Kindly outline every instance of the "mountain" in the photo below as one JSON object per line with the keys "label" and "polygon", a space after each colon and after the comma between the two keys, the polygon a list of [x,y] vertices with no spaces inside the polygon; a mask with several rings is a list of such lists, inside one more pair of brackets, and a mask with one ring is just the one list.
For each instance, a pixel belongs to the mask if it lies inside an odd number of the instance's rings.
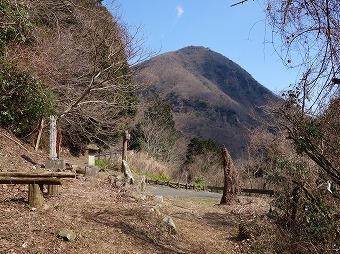
{"label": "mountain", "polygon": [[261,107],[272,101],[279,101],[278,97],[269,90],[260,84],[247,72],[238,65],[226,57],[207,48],[196,46],[189,46],[176,51],[162,54],[134,66],[134,77],[136,82],[149,84],[145,90],[139,92],[140,99],[144,99],[156,94],[167,101],[171,106],[176,128],[181,132],[183,142],[187,143],[192,137],[212,138],[218,145],[227,147],[234,158],[245,157],[249,130],[259,125],[260,121],[265,120],[265,115]]}

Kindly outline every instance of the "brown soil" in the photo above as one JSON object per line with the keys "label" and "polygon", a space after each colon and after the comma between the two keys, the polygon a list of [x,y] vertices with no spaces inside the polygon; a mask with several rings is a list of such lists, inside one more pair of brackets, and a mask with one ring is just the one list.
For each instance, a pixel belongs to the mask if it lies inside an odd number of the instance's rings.
{"label": "brown soil", "polygon": [[[57,197],[46,198],[44,209],[30,209],[27,204],[27,185],[0,185],[0,253],[241,253],[250,251],[263,250],[261,246],[268,252],[270,244],[270,222],[266,215],[269,209],[270,198],[262,197],[240,197],[239,202],[226,206],[215,205],[220,201],[215,199],[175,198],[177,197],[166,198],[161,202],[148,193],[145,197],[136,191],[136,186],[122,187],[113,183],[114,176],[117,172],[107,170],[100,173],[97,179],[90,179],[80,176],[76,179],[64,180]],[[36,153],[27,145],[22,143],[5,131],[0,130],[0,171],[27,171],[44,163],[47,157],[43,152]],[[255,236],[249,235],[249,239],[238,239],[239,225],[251,222],[256,222]],[[63,229],[68,229],[76,234],[76,239],[72,241],[65,241],[57,235]],[[177,228],[176,233],[169,229],[162,221],[165,215],[171,216]],[[73,157],[81,164],[82,160]]]}

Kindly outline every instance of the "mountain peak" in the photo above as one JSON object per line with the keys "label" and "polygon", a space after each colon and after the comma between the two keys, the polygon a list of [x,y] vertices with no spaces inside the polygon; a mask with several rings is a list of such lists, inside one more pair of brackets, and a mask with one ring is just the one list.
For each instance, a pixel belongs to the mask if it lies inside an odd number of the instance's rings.
{"label": "mountain peak", "polygon": [[237,64],[221,54],[201,46],[189,46],[175,51],[162,54],[136,66],[139,72],[138,80],[152,84],[148,90],[163,98],[171,105],[177,129],[179,129],[188,140],[193,137],[210,138],[220,145],[226,145],[234,157],[243,157],[247,143],[247,133],[246,128],[251,128],[259,125],[258,118],[263,120],[264,116],[260,108],[271,100],[279,100],[274,94],[255,80],[251,75]]}

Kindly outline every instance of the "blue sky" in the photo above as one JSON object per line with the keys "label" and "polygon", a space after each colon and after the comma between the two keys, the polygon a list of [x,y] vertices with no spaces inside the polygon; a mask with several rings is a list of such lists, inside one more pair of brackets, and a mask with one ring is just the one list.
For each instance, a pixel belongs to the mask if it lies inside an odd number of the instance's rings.
{"label": "blue sky", "polygon": [[[187,46],[203,46],[222,54],[238,64],[247,71],[260,83],[272,91],[278,93],[296,81],[296,73],[286,68],[275,51],[272,44],[266,41],[273,41],[270,26],[266,25],[264,12],[257,0],[238,5],[230,8],[231,4],[239,2],[239,0],[215,0],[211,1],[203,0],[115,0],[113,5],[119,9],[108,6],[112,1],[104,0],[104,4],[114,13],[119,13],[122,22],[129,26],[132,32],[138,27],[142,27],[142,31],[146,39],[144,46],[160,53],[174,51]],[[279,41],[276,46],[280,48]]]}

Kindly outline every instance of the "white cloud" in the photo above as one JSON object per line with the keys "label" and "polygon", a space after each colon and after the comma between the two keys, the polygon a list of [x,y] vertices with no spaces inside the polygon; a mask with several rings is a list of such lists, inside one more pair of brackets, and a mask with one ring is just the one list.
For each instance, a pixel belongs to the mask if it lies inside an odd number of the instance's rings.
{"label": "white cloud", "polygon": [[184,9],[180,6],[179,5],[176,9],[177,13],[177,17],[180,18],[181,18],[181,17],[183,14],[184,13]]}

